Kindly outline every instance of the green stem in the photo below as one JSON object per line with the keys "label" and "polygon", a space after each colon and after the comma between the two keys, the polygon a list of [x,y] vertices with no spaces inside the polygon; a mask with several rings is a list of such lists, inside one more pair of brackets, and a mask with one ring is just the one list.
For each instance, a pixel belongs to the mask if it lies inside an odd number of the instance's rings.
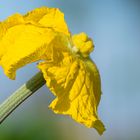
{"label": "green stem", "polygon": [[17,90],[7,99],[0,105],[0,124],[14,111],[17,107],[36,91],[45,84],[45,81],[41,72],[39,72],[23,85]]}

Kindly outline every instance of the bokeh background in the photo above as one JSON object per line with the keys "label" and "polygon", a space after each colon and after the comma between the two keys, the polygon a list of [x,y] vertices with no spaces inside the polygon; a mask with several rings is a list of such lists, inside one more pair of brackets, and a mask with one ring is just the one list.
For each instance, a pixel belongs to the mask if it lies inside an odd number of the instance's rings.
{"label": "bokeh background", "polygon": [[[103,93],[99,108],[99,116],[103,121],[107,129],[103,136],[99,136],[94,129],[89,129],[81,125],[76,123],[70,118],[66,116],[57,115],[47,108],[53,97],[46,86],[43,87],[39,90],[19,107],[4,123],[0,125],[0,140],[74,140],[140,140],[140,66],[140,0],[29,0],[5,0],[0,2],[0,20],[4,20],[8,16],[17,12],[23,14],[30,10],[40,6],[59,7],[65,14],[65,18],[72,33],[86,32],[94,40],[95,46],[95,50],[91,56],[98,66],[101,75],[102,83],[102,89]],[[8,96],[29,79],[38,71],[35,64],[31,64],[17,71],[17,78],[15,81],[9,80],[3,73],[3,71],[0,67],[0,103],[4,101]]]}

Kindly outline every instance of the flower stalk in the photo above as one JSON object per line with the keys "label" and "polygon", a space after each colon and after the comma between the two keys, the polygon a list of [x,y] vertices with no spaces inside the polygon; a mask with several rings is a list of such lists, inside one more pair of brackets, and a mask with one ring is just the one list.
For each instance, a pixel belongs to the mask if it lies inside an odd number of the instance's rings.
{"label": "flower stalk", "polygon": [[44,81],[43,74],[40,72],[39,72],[28,81],[24,84],[18,89],[7,99],[0,105],[0,124],[15,110],[18,106],[34,93],[45,84],[45,79]]}

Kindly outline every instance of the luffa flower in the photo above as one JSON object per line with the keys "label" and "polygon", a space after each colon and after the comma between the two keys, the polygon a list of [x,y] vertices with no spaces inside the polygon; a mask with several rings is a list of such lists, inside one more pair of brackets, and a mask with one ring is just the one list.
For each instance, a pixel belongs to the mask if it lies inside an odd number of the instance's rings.
{"label": "luffa flower", "polygon": [[90,128],[94,127],[101,135],[105,129],[103,123],[99,120],[97,112],[97,108],[100,100],[101,92],[100,78],[99,73],[96,66],[89,56],[94,47],[92,40],[84,33],[72,36],[71,35],[65,22],[63,13],[59,9],[55,8],[50,8],[42,7],[29,12],[25,15],[15,14],[10,17],[6,20],[0,23],[0,64],[4,70],[4,73],[11,79],[15,79],[16,70],[22,67],[27,64],[40,60],[43,62],[39,62],[38,67],[43,73],[47,85],[51,91],[56,97],[54,101],[50,104],[50,108],[56,113],[62,114],[69,115],[76,121],[85,125]]}

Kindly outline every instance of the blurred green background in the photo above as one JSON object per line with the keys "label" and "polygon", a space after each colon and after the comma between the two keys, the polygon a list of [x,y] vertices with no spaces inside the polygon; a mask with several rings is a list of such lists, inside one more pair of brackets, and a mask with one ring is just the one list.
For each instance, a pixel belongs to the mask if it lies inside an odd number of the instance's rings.
{"label": "blurred green background", "polygon": [[[43,87],[39,90],[19,107],[4,123],[0,125],[0,140],[74,140],[140,140],[140,108],[139,110],[140,102],[140,36],[140,0],[29,0],[5,0],[0,2],[0,21],[12,14],[18,12],[23,14],[30,10],[40,6],[59,7],[65,14],[65,18],[72,33],[86,32],[94,41],[95,45],[95,49],[91,57],[96,63],[100,71],[102,82],[102,89],[103,93],[101,102],[99,108],[99,116],[103,121],[107,129],[103,136],[99,136],[94,129],[89,129],[79,124],[75,123],[72,119],[67,116],[56,115],[52,111],[48,109],[48,105],[54,98],[46,86]],[[38,71],[35,64],[31,64],[17,71],[17,78],[15,81],[9,80],[3,73],[3,71],[0,67],[0,103],[4,101],[8,96],[29,79]]]}

